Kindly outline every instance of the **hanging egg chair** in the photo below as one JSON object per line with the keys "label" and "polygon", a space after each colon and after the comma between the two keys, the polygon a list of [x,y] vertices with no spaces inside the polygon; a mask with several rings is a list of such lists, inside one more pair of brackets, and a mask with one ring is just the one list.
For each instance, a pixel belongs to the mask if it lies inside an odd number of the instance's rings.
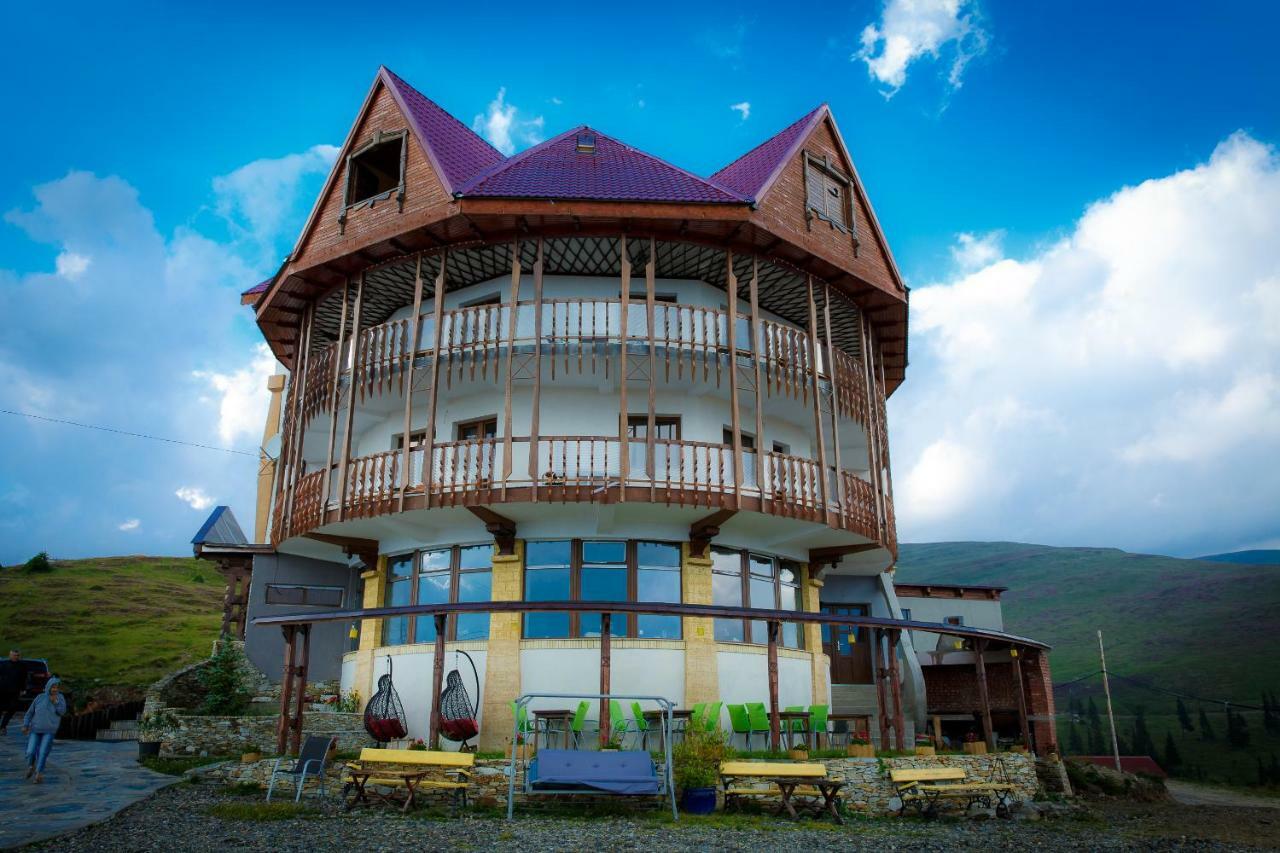
{"label": "hanging egg chair", "polygon": [[469,744],[469,740],[478,734],[477,707],[472,701],[463,683],[457,664],[458,655],[465,656],[472,670],[477,699],[479,695],[478,674],[474,662],[466,652],[455,650],[455,668],[446,676],[446,688],[441,692],[439,707],[439,731],[446,739],[462,743],[459,751],[472,751],[476,748]]}
{"label": "hanging egg chair", "polygon": [[378,689],[369,701],[364,712],[363,721],[366,732],[380,747],[393,740],[401,739],[407,736],[406,717],[403,706],[395,689],[391,673],[392,661],[388,656],[388,672],[378,679]]}

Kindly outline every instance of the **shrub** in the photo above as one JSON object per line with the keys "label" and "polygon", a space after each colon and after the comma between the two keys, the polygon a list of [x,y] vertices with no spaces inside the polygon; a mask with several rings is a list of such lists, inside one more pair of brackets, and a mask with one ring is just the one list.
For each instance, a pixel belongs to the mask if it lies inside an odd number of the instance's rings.
{"label": "shrub", "polygon": [[51,572],[53,567],[47,552],[42,551],[32,557],[25,563],[24,568],[27,573],[43,572]]}
{"label": "shrub", "polygon": [[219,641],[213,655],[199,673],[199,682],[205,690],[205,696],[198,713],[212,715],[235,715],[241,713],[248,705],[252,694],[245,671],[244,657],[237,645],[226,634]]}
{"label": "shrub", "polygon": [[727,742],[723,731],[718,729],[713,731],[688,731],[684,738],[672,747],[673,773],[676,786],[680,789],[715,787],[719,776],[719,767],[721,762],[733,756],[734,752]]}

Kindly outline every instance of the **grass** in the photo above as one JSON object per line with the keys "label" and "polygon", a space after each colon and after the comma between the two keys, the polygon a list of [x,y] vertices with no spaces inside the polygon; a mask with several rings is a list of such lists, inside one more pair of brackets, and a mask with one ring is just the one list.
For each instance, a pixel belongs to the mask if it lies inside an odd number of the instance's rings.
{"label": "grass", "polygon": [[139,759],[140,764],[154,771],[168,775],[179,776],[191,769],[222,761],[228,760],[228,756],[207,756],[173,757],[147,756]]}
{"label": "grass", "polygon": [[288,802],[237,802],[233,801],[214,804],[205,811],[209,815],[226,820],[260,822],[278,821],[313,816],[319,813],[315,809],[307,805]]}
{"label": "grass", "polygon": [[223,582],[211,563],[188,558],[118,557],[54,562],[48,573],[29,573],[16,566],[0,569],[0,624],[5,626],[5,642],[19,646],[27,657],[47,659],[52,672],[65,680],[79,705],[96,691],[109,687],[135,696],[161,676],[181,666],[207,657],[220,627]]}

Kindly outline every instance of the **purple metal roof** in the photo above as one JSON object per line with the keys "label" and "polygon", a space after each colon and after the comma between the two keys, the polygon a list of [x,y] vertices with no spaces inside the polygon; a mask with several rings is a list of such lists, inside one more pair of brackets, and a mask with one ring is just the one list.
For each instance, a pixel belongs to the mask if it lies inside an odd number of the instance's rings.
{"label": "purple metal roof", "polygon": [[270,285],[274,280],[275,275],[265,280],[242,292],[242,296],[261,293],[267,290]]}
{"label": "purple metal roof", "polygon": [[714,174],[712,180],[752,201],[757,201],[809,133],[811,129],[827,110],[823,104]]}
{"label": "purple metal roof", "polygon": [[[518,154],[475,178],[460,191],[460,195],[472,197],[518,197],[695,203],[743,203],[746,199],[720,186],[585,126],[573,129]],[[595,134],[595,151],[590,153],[578,151],[578,136],[583,133]]]}
{"label": "purple metal roof", "polygon": [[381,71],[390,90],[412,124],[416,135],[425,148],[450,195],[478,174],[506,160],[501,153],[460,121],[383,66]]}

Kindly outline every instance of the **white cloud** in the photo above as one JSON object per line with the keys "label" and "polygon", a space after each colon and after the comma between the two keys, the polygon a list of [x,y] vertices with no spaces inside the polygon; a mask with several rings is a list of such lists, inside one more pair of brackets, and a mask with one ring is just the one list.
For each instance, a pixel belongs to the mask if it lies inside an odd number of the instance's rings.
{"label": "white cloud", "polygon": [[1242,133],[1222,141],[1205,164],[1123,189],[1089,206],[1068,236],[1021,260],[1004,257],[998,242],[975,237],[958,247],[959,272],[950,280],[912,290],[911,365],[905,385],[891,400],[901,533],[908,540],[1001,538],[1065,544],[1099,544],[1200,554],[1277,536],[1280,479],[1263,473],[1280,457],[1280,243],[1273,232],[1280,215],[1280,161],[1275,150]]}
{"label": "white cloud", "polygon": [[543,140],[544,117],[540,115],[532,118],[523,117],[516,106],[505,101],[505,87],[499,89],[496,98],[490,102],[485,113],[476,116],[472,127],[502,153],[509,156],[519,148],[531,146]]}
{"label": "white cloud", "polygon": [[974,270],[988,265],[1002,257],[1002,245],[1004,233],[1001,229],[983,234],[963,233],[957,234],[957,244],[951,248],[952,258],[962,270]]}
{"label": "white cloud", "polygon": [[969,61],[985,52],[988,36],[979,24],[975,0],[886,0],[879,22],[867,25],[861,33],[861,48],[851,59],[865,63],[871,77],[887,87],[883,92],[887,99],[906,83],[908,66],[925,55],[937,60],[945,49],[952,55],[947,77],[950,88],[960,88],[964,69]]}
{"label": "white cloud", "polygon": [[131,532],[135,531],[139,528],[141,523],[139,519],[133,518],[125,521],[118,525],[117,530],[124,532]]}
{"label": "white cloud", "polygon": [[88,257],[65,249],[55,259],[56,274],[68,280],[76,281],[88,268],[92,259]]}
{"label": "white cloud", "polygon": [[558,106],[563,105],[563,101],[561,98],[554,96],[550,97],[550,101],[553,105]]}
{"label": "white cloud", "polygon": [[340,150],[337,146],[322,144],[283,157],[259,159],[240,167],[228,174],[213,179],[216,212],[246,236],[262,245],[272,247],[282,237],[294,237],[283,232],[294,225],[293,218],[299,202],[312,202],[311,198],[299,198],[308,176],[327,175]]}
{"label": "white cloud", "polygon": [[228,373],[212,371],[193,371],[193,377],[206,381],[220,395],[218,433],[223,442],[230,444],[242,435],[252,438],[261,436],[264,424],[264,414],[269,404],[270,394],[266,387],[268,378],[274,373],[277,361],[266,343],[256,345],[252,360]]}
{"label": "white cloud", "polygon": [[751,105],[749,101],[743,101],[738,103],[730,105],[729,109],[739,112],[742,121],[746,121],[750,117]]}
{"label": "white cloud", "polygon": [[189,505],[192,509],[199,510],[209,509],[214,503],[214,499],[206,494],[202,488],[196,487],[182,486],[174,492],[175,496]]}

